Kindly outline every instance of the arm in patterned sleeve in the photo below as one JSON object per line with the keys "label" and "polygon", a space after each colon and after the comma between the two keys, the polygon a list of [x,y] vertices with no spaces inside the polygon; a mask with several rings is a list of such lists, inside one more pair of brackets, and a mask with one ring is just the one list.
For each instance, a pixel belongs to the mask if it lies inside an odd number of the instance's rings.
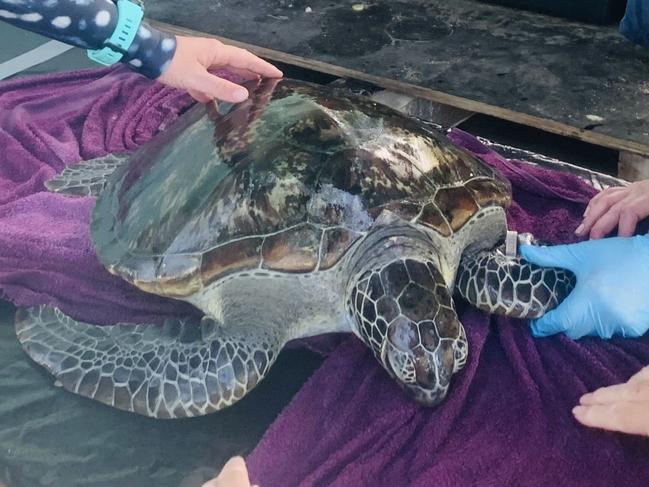
{"label": "arm in patterned sleeve", "polygon": [[[0,19],[17,26],[84,49],[101,49],[112,34],[117,24],[117,5],[109,0],[0,0]],[[169,65],[176,49],[176,40],[174,36],[152,28],[143,21],[129,50],[122,58],[132,69],[152,79],[161,75]]]}

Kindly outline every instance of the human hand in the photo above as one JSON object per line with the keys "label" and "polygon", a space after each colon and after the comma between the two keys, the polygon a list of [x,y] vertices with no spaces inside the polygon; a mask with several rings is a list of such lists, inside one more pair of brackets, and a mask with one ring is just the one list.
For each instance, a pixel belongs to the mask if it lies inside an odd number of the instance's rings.
{"label": "human hand", "polygon": [[542,266],[563,268],[572,271],[576,276],[576,286],[558,307],[539,318],[531,322],[532,334],[540,338],[562,332],[573,339],[589,336],[609,337],[616,335],[635,337],[643,335],[649,327],[649,236],[618,237],[582,242],[574,244],[545,247],[526,245],[520,247],[521,256],[529,262]]}
{"label": "human hand", "polygon": [[185,89],[195,99],[200,102],[206,102],[216,99],[228,102],[235,103],[244,101],[248,96],[247,90],[243,87],[209,73],[207,69],[216,68],[224,68],[246,79],[252,79],[260,76],[274,78],[279,78],[283,76],[282,72],[277,68],[246,50],[224,44],[214,39],[176,36],[176,50],[169,66],[158,79],[162,83],[175,88]]}
{"label": "human hand", "polygon": [[245,462],[243,458],[239,457],[233,457],[225,464],[221,472],[216,478],[204,483],[202,487],[251,487]]}
{"label": "human hand", "polygon": [[578,422],[586,426],[627,433],[649,436],[649,367],[645,367],[630,378],[628,382],[598,389],[594,392],[583,395],[580,399],[580,405],[573,408],[573,413]]}
{"label": "human hand", "polygon": [[579,236],[589,235],[591,239],[600,239],[609,233],[617,227],[619,236],[627,237],[632,236],[639,221],[649,216],[649,180],[633,182],[628,187],[612,187],[604,190],[594,197],[589,203],[584,214],[584,219],[575,232]]}

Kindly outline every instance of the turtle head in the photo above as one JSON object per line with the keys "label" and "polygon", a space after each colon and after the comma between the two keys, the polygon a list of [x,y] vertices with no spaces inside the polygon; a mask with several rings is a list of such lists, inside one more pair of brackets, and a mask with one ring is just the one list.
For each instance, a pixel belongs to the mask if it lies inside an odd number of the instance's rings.
{"label": "turtle head", "polygon": [[352,297],[356,326],[354,331],[373,351],[376,357],[391,376],[419,403],[428,407],[438,405],[445,397],[450,384],[452,375],[465,365],[467,357],[467,342],[465,333],[452,304],[451,294],[439,272],[429,263],[406,259],[393,262],[381,269],[372,270],[360,278]]}
{"label": "turtle head", "polygon": [[[386,337],[381,345],[380,360],[384,367],[406,392],[410,394],[418,403],[430,407],[438,405],[446,396],[453,374],[461,369],[466,363],[467,352],[466,339],[463,328],[452,309],[443,311],[430,320],[416,322],[403,315],[389,325]],[[454,336],[449,335],[448,330],[455,330]]]}

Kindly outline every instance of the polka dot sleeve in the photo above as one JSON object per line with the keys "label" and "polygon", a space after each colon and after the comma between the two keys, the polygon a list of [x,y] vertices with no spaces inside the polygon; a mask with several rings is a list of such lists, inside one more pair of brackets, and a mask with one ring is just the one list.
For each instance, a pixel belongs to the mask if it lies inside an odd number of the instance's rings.
{"label": "polka dot sleeve", "polygon": [[[117,24],[117,5],[109,0],[0,0],[0,19],[17,26],[84,49],[101,49],[113,33]],[[134,70],[150,78],[157,78],[168,66],[175,52],[176,42],[173,35],[154,29],[143,21],[131,46],[121,59]]]}

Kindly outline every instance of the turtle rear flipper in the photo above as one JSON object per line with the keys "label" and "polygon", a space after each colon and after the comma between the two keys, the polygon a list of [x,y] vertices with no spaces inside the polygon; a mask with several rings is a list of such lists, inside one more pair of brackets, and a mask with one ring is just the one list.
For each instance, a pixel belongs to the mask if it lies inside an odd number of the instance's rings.
{"label": "turtle rear flipper", "polygon": [[110,154],[101,157],[80,162],[67,167],[63,172],[45,183],[46,188],[52,192],[59,193],[71,196],[97,196],[104,188],[108,179],[116,169],[124,164],[130,156],[130,154],[123,153],[121,154]]}
{"label": "turtle rear flipper", "polygon": [[537,318],[558,306],[574,287],[576,279],[573,273],[565,269],[542,267],[526,262],[521,257],[507,257],[500,249],[462,256],[456,279],[456,291],[467,301],[481,310],[491,313],[529,319]]}
{"label": "turtle rear flipper", "polygon": [[250,328],[234,327],[237,333],[208,318],[198,321],[168,319],[163,325],[125,324],[98,326],[76,321],[50,305],[18,310],[16,318],[16,331],[23,348],[34,361],[48,369],[67,390],[99,401],[116,408],[156,418],[178,418],[204,415],[224,408],[239,400],[262,380],[277,356],[282,345],[276,336],[265,334],[262,327],[254,328],[254,336]]}

